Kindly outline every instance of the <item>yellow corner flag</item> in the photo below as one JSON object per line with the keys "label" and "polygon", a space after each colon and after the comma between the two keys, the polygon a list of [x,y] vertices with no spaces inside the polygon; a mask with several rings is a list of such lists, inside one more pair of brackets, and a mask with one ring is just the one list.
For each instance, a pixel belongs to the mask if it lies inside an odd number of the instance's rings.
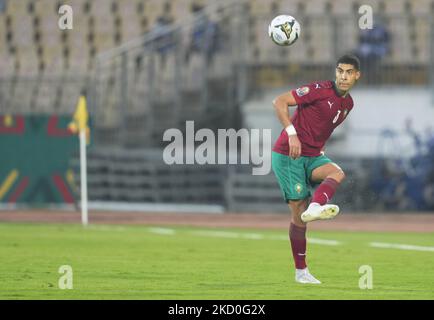
{"label": "yellow corner flag", "polygon": [[86,147],[90,142],[90,131],[88,125],[89,115],[87,110],[86,101],[85,95],[82,94],[79,99],[77,105],[75,113],[74,113],[72,122],[68,125],[68,129],[75,134],[79,134],[80,148],[80,168],[81,202],[81,215],[83,227],[88,225],[88,205],[87,182],[87,162]]}
{"label": "yellow corner flag", "polygon": [[81,130],[85,130],[86,134],[86,144],[90,144],[90,130],[88,126],[88,121],[89,117],[87,109],[87,105],[85,96],[81,95],[79,99],[77,105],[75,113],[74,113],[72,122],[68,125],[68,129],[75,134],[80,132]]}

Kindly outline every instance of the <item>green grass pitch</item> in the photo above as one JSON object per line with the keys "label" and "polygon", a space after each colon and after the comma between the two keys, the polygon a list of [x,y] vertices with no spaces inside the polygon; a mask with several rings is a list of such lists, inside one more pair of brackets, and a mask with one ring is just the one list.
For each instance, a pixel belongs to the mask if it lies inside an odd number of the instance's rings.
{"label": "green grass pitch", "polygon": [[[417,251],[370,247],[369,242],[380,242],[427,246],[434,246],[434,234],[398,233],[330,232],[308,232],[308,238],[340,241],[340,245],[308,244],[308,262],[311,272],[322,281],[322,285],[303,285],[294,283],[294,269],[286,230],[212,229],[208,228],[93,225],[85,229],[78,225],[4,224],[0,225],[0,299],[235,299],[434,299],[434,251]],[[373,271],[373,289],[359,289],[359,267],[363,265],[370,265]],[[71,265],[73,272],[73,289],[60,289],[58,284],[60,276],[59,267],[63,265]]]}

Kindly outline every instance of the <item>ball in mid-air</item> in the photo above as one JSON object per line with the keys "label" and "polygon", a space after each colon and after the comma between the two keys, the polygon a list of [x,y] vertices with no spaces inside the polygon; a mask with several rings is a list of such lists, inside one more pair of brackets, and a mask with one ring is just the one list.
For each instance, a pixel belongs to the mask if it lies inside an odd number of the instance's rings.
{"label": "ball in mid-air", "polygon": [[295,18],[289,15],[279,15],[274,18],[269,25],[268,31],[269,35],[273,42],[274,42],[278,45],[283,46],[289,46],[295,43],[298,38],[299,38],[301,30],[300,24],[298,22]]}

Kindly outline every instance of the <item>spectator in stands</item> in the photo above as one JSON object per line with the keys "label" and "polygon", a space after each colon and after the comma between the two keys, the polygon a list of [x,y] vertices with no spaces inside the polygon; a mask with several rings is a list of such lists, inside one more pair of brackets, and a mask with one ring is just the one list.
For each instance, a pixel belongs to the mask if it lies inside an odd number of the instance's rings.
{"label": "spectator in stands", "polygon": [[428,127],[426,130],[426,134],[427,138],[426,141],[426,145],[428,150],[428,154],[432,156],[433,159],[434,157],[434,131],[432,127]]}
{"label": "spectator in stands", "polygon": [[416,149],[417,156],[421,156],[423,153],[423,143],[419,133],[414,129],[413,124],[413,119],[408,117],[408,118],[405,119],[405,127],[406,131],[413,140],[415,145]]}
{"label": "spectator in stands", "polygon": [[209,64],[211,64],[214,53],[218,50],[218,35],[219,31],[218,24],[210,20],[204,11],[203,5],[193,2],[191,10],[196,20],[191,36],[190,42],[189,49],[186,54],[186,61],[188,62],[191,55],[198,52],[200,53],[204,53]]}
{"label": "spectator in stands", "polygon": [[173,23],[173,19],[167,15],[161,15],[157,20],[152,30],[151,29],[151,34],[155,36],[153,38],[155,51],[156,51],[161,55],[163,66],[166,59],[167,54],[171,52],[175,46],[175,36],[177,35],[170,31],[170,27]]}
{"label": "spectator in stands", "polygon": [[388,159],[380,158],[374,167],[371,183],[372,188],[374,192],[378,197],[379,204],[381,209],[393,210],[406,207],[408,201],[405,194],[406,186],[405,182],[406,176],[405,170],[403,169],[401,161],[397,161],[392,159]]}
{"label": "spectator in stands", "polygon": [[361,32],[359,36],[359,45],[357,49],[355,54],[360,58],[361,64],[366,71],[366,78],[369,83],[378,79],[376,72],[380,62],[389,52],[390,35],[384,24],[379,21],[374,24],[373,29],[366,29]]}
{"label": "spectator in stands", "polygon": [[6,0],[0,0],[0,13],[1,13],[5,12],[6,6]]}
{"label": "spectator in stands", "polygon": [[[431,167],[429,171],[426,175],[426,184],[424,190],[424,198],[427,206],[427,210],[434,210],[434,162],[431,162]],[[434,160],[434,150],[430,150],[430,152],[429,156]]]}
{"label": "spectator in stands", "polygon": [[425,145],[427,149],[427,159],[426,163],[428,163],[429,167],[428,172],[425,174],[426,178],[426,184],[424,190],[424,198],[427,206],[426,210],[434,210],[434,132],[431,126],[426,129],[426,136],[427,136]]}

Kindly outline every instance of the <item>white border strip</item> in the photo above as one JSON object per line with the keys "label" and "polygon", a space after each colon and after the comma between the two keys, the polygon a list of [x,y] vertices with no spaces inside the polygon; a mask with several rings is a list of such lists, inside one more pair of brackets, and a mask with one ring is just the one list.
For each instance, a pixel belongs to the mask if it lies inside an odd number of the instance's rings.
{"label": "white border strip", "polygon": [[89,210],[114,211],[137,212],[157,212],[168,213],[166,212],[175,213],[193,213],[216,214],[224,214],[224,207],[220,205],[212,205],[190,204],[178,204],[156,203],[138,203],[116,202],[106,202],[92,201],[94,202],[89,202],[88,206]]}

